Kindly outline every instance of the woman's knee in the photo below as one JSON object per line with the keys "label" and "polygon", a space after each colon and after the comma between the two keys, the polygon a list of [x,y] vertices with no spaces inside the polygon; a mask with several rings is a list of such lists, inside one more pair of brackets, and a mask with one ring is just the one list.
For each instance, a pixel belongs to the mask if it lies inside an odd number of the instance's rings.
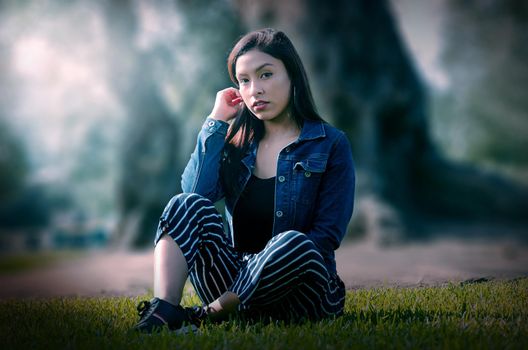
{"label": "woman's knee", "polygon": [[314,243],[310,240],[306,234],[299,231],[293,230],[289,230],[280,233],[274,237],[270,242],[271,246],[272,245],[287,247],[288,250],[296,249],[309,250],[316,250]]}
{"label": "woman's knee", "polygon": [[169,221],[173,215],[182,210],[186,211],[191,209],[196,210],[203,206],[214,206],[214,204],[208,199],[198,194],[194,193],[181,193],[173,196],[166,206],[161,216],[161,221]]}
{"label": "woman's knee", "polygon": [[278,234],[274,237],[277,241],[308,241],[312,242],[311,241],[307,236],[307,235],[299,231],[293,230],[287,230],[289,231],[285,231]]}
{"label": "woman's knee", "polygon": [[156,245],[157,241],[166,233],[169,232],[169,227],[179,220],[174,220],[175,218],[179,218],[186,215],[190,212],[195,212],[204,207],[214,207],[214,204],[208,199],[196,193],[181,193],[172,197],[165,207],[159,221],[158,228],[155,235],[154,244]]}
{"label": "woman's knee", "polygon": [[194,193],[181,193],[172,197],[166,206],[165,211],[169,210],[174,207],[179,207],[184,204],[186,208],[190,208],[193,204],[197,202],[201,202],[205,205],[213,205],[213,203],[208,199],[198,194]]}
{"label": "woman's knee", "polygon": [[311,239],[305,234],[301,232],[293,230],[289,230],[274,236],[265,249],[263,254],[270,256],[267,266],[268,270],[276,271],[278,268],[284,274],[288,275],[288,271],[296,271],[295,273],[304,278],[316,274],[316,275],[326,277],[326,269],[324,265],[324,260],[318,249]]}
{"label": "woman's knee", "polygon": [[304,274],[317,273],[317,274],[322,273],[326,276],[326,269],[324,266],[324,260],[314,242],[304,233],[293,230],[289,230],[279,234],[279,240],[277,243],[280,245],[285,245],[290,252],[291,252],[296,256],[302,256],[304,259],[299,260],[301,265],[304,267],[305,271],[303,271]]}

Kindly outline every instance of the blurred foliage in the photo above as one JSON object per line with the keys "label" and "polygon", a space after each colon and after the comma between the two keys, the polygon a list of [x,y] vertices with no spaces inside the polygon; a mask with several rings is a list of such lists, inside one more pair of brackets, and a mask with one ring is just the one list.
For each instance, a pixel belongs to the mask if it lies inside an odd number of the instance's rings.
{"label": "blurred foliage", "polygon": [[439,141],[453,157],[478,163],[492,163],[498,166],[507,167],[515,166],[526,169],[528,165],[528,117],[528,49],[528,2],[521,0],[506,0],[474,1],[448,0],[444,36],[445,43],[442,57],[444,66],[451,81],[450,89],[442,94],[436,101],[437,117],[435,124]]}
{"label": "blurred foliage", "polygon": [[[216,92],[230,85],[225,66],[225,60],[233,39],[239,33],[237,20],[233,10],[228,3],[205,1],[190,2],[182,1],[153,5],[144,2],[137,8],[134,4],[112,1],[101,8],[112,41],[117,43],[119,49],[111,63],[115,75],[122,78],[109,82],[121,100],[127,117],[123,127],[124,132],[120,141],[118,166],[119,172],[116,192],[119,220],[116,239],[129,245],[142,245],[151,242],[162,209],[171,196],[180,191],[180,176],[194,146],[198,129],[213,105]],[[148,31],[154,16],[161,29]],[[119,21],[112,20],[119,11]],[[126,60],[128,64],[122,65],[121,60]],[[221,30],[217,23],[223,23]]]}
{"label": "blurred foliage", "polygon": [[7,201],[18,195],[25,183],[29,171],[24,148],[19,138],[16,137],[8,127],[2,118],[0,116],[0,203]]}
{"label": "blurred foliage", "polygon": [[[78,214],[108,221],[124,245],[150,244],[162,207],[180,188],[180,175],[194,146],[199,127],[212,108],[216,91],[231,85],[225,63],[229,51],[239,35],[253,29],[270,26],[286,31],[298,48],[310,76],[315,98],[325,119],[346,131],[351,141],[358,170],[358,203],[355,217],[366,216],[366,231],[389,224],[400,230],[400,218],[414,207],[432,207],[440,213],[474,212],[475,216],[495,210],[479,211],[474,198],[498,199],[491,187],[503,192],[503,213],[510,211],[508,193],[497,182],[475,180],[480,175],[473,171],[454,176],[458,169],[442,165],[430,141],[428,118],[428,96],[396,26],[389,1],[341,0],[330,3],[311,1],[279,2],[215,1],[121,1],[21,2],[12,0],[0,2],[0,55],[8,58],[0,62],[0,134],[0,227],[36,226],[54,222],[57,213],[70,218]],[[451,158],[472,160],[479,166],[486,162],[528,165],[526,129],[526,78],[526,6],[518,1],[452,1],[448,3],[444,61],[452,83],[448,91],[435,93],[432,133]],[[469,187],[466,202],[461,202],[457,196]],[[364,201],[368,193],[373,203]]]}
{"label": "blurred foliage", "polygon": [[4,121],[0,117],[0,228],[41,227],[47,224],[49,220],[50,206],[43,187],[28,184],[29,168],[27,162],[25,150],[19,139],[14,136]]}
{"label": "blurred foliage", "polygon": [[45,190],[41,187],[25,187],[13,200],[3,202],[0,206],[0,221],[2,225],[2,228],[20,228],[43,227],[49,223],[50,213],[51,210],[49,201],[45,194]]}

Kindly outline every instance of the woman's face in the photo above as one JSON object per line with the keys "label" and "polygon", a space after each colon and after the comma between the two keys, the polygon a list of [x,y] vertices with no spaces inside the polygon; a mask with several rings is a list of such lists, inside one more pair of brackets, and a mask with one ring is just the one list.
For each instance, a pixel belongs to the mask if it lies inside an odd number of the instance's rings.
{"label": "woman's face", "polygon": [[290,90],[291,82],[286,69],[282,61],[270,55],[255,49],[249,51],[238,58],[236,64],[236,77],[239,83],[239,90],[245,104],[254,115],[260,120],[267,121],[287,118],[290,95]]}

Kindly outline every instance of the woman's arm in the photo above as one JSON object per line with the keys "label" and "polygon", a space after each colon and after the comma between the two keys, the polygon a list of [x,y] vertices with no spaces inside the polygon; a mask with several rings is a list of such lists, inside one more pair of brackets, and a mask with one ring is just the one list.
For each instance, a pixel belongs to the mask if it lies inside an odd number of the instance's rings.
{"label": "woman's arm", "polygon": [[208,117],[205,121],[197,138],[197,144],[183,173],[181,183],[183,192],[190,193],[197,193],[209,199],[214,203],[222,198],[224,194],[220,178],[220,166],[221,156],[228,127],[228,123]]}
{"label": "woman's arm", "polygon": [[341,133],[332,150],[327,163],[327,167],[321,179],[318,195],[311,228],[307,234],[310,239],[316,244],[323,256],[327,256],[337,249],[346,233],[347,227],[351,217],[354,205],[355,183],[355,172],[350,145],[345,135]]}
{"label": "woman's arm", "polygon": [[224,194],[220,177],[220,169],[221,155],[224,147],[226,134],[229,126],[228,121],[236,116],[237,111],[241,108],[243,103],[238,90],[231,88],[227,88],[217,93],[214,107],[210,115],[205,121],[197,138],[197,144],[183,173],[181,183],[183,192],[188,193],[197,193],[209,199],[214,203],[222,198]]}

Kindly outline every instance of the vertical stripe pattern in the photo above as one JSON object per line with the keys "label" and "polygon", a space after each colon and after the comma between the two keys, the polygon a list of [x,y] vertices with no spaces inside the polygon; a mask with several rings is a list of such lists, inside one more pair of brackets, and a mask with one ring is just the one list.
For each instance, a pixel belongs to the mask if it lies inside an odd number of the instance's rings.
{"label": "vertical stripe pattern", "polygon": [[329,275],[321,255],[311,240],[303,233],[296,231],[287,231],[274,236],[262,251],[256,254],[242,254],[233,249],[224,230],[222,219],[211,201],[197,194],[184,193],[173,197],[167,205],[161,216],[154,243],[156,244],[163,234],[170,235],[182,251],[188,266],[189,278],[202,302],[211,303],[226,291],[231,291],[238,295],[241,302],[239,309],[249,313],[279,319],[298,319],[303,318],[318,319],[333,315],[339,315],[343,312],[345,291],[343,282],[336,276]]}

